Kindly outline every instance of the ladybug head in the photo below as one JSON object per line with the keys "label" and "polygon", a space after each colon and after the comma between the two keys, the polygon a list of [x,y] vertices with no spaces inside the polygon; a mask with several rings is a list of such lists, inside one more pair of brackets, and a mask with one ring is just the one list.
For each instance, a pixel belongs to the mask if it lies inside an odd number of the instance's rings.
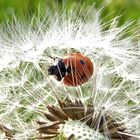
{"label": "ladybug head", "polygon": [[66,70],[65,65],[62,61],[62,59],[60,59],[57,64],[57,65],[50,66],[48,69],[49,76],[50,75],[55,75],[57,80],[60,81],[61,81],[61,80],[66,74]]}

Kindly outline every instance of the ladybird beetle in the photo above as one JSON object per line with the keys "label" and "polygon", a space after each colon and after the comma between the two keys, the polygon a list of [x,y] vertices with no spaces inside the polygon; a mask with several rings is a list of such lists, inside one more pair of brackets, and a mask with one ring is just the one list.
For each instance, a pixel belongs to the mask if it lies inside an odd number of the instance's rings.
{"label": "ladybird beetle", "polygon": [[89,80],[92,75],[94,70],[93,65],[90,59],[80,53],[72,53],[63,57],[62,59],[58,60],[57,64],[55,65],[50,66],[48,70],[49,75],[54,75],[58,81],[61,81],[63,78],[63,83],[68,86],[77,86],[82,84]]}

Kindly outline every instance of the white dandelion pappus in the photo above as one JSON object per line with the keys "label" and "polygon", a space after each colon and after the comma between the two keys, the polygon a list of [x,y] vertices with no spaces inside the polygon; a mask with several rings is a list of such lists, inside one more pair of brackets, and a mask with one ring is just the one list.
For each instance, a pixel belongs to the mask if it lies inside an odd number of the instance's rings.
{"label": "white dandelion pappus", "polygon": [[[38,136],[37,135],[36,128],[36,123],[33,123],[41,116],[40,112],[46,110],[46,103],[58,106],[57,99],[62,99],[67,96],[72,100],[79,99],[85,104],[90,101],[92,102],[94,108],[94,112],[98,114],[101,112],[102,116],[108,115],[118,122],[124,124],[126,128],[126,134],[138,139],[140,136],[140,130],[139,126],[140,122],[139,110],[140,98],[140,86],[139,82],[140,78],[139,70],[140,66],[140,46],[132,41],[135,36],[125,36],[131,24],[130,22],[118,28],[116,24],[118,19],[116,18],[109,23],[101,24],[99,12],[95,10],[88,12],[84,19],[80,18],[80,12],[78,15],[71,10],[68,14],[65,13],[52,15],[49,11],[42,20],[38,17],[33,18],[28,26],[24,22],[21,23],[15,19],[13,24],[8,24],[3,28],[0,29],[1,36],[0,37],[1,41],[0,64],[1,76],[0,96],[5,93],[5,97],[1,99],[0,106],[1,106],[0,110],[2,113],[0,114],[1,122],[6,125],[10,124],[15,133],[13,137],[16,139],[26,139]],[[74,49],[89,57],[93,63],[95,68],[95,72],[92,78],[85,84],[76,88],[65,87],[62,82],[58,82],[56,81],[45,73],[47,67],[53,63],[53,60],[49,56],[57,56],[61,58],[65,52],[69,53]],[[105,139],[111,139],[106,132]],[[75,137],[79,134],[75,131]],[[37,23],[33,24],[34,19]],[[108,25],[109,29],[105,30]],[[79,93],[76,97],[75,93]],[[97,126],[97,130],[97,134],[99,130]],[[70,126],[69,122],[66,123],[71,127]],[[89,128],[87,125],[85,128]],[[106,125],[106,131],[108,130]]]}

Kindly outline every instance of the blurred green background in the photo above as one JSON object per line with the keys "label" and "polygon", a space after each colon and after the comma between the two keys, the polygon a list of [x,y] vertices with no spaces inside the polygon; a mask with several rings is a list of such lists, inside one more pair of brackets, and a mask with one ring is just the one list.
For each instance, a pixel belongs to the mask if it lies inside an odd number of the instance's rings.
{"label": "blurred green background", "polygon": [[54,10],[59,9],[61,9],[61,7],[65,7],[67,10],[71,7],[76,7],[74,8],[80,7],[78,8],[82,7],[83,3],[85,6],[85,12],[89,10],[90,6],[91,6],[94,4],[96,8],[100,8],[104,7],[104,8],[101,15],[102,19],[107,21],[117,16],[121,16],[120,17],[119,23],[120,25],[129,20],[134,20],[136,24],[140,22],[140,0],[0,0],[0,22],[1,22],[6,19],[10,19],[13,15],[13,11],[16,16],[17,17],[22,19],[23,17],[27,16],[27,15],[32,17],[33,15],[38,13],[38,9],[41,12],[45,11],[45,9],[49,7],[50,8]]}

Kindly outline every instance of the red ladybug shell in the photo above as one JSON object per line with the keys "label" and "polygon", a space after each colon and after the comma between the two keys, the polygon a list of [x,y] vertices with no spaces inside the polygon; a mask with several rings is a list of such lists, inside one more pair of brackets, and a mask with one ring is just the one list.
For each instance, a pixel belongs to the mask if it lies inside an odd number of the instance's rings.
{"label": "red ladybug shell", "polygon": [[94,70],[93,65],[89,58],[88,59],[85,55],[84,57],[81,53],[74,53],[64,56],[62,60],[65,65],[65,67],[70,68],[70,73],[66,74],[63,80],[63,83],[68,86],[77,86],[82,84],[88,81],[92,75]]}

